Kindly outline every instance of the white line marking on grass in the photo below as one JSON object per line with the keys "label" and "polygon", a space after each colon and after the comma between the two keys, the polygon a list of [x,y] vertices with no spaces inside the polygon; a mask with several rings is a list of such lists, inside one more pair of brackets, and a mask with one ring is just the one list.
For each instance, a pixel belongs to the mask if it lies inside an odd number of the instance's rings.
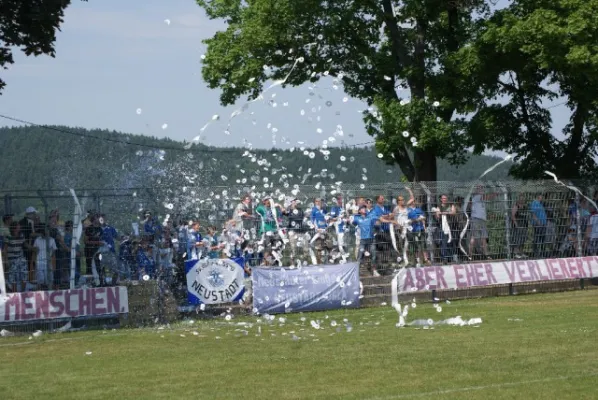
{"label": "white line marking on grass", "polygon": [[598,373],[589,374],[570,376],[561,376],[542,379],[513,382],[509,382],[478,386],[473,386],[460,388],[440,390],[427,392],[420,392],[394,395],[385,397],[374,397],[366,400],[389,400],[413,398],[457,393],[490,389],[496,389],[512,387],[529,384],[553,382],[554,381],[562,381],[572,379],[586,378],[598,376]]}

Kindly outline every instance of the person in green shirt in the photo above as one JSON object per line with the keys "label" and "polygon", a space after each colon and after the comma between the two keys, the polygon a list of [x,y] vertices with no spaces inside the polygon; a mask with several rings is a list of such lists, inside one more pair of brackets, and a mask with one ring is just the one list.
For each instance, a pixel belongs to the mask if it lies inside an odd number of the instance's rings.
{"label": "person in green shirt", "polygon": [[[268,196],[263,199],[261,204],[256,208],[256,212],[261,216],[259,226],[259,234],[261,235],[265,233],[268,234],[268,232],[276,232],[277,228],[277,225],[275,217],[272,211],[271,201],[271,197]],[[274,204],[274,208],[276,208],[277,215],[282,215],[282,210],[279,204]]]}
{"label": "person in green shirt", "polygon": [[[280,205],[276,204],[272,204],[272,198],[268,196],[263,199],[261,204],[256,208],[256,213],[261,217],[258,217],[259,223],[259,234],[264,235],[263,246],[266,251],[270,251],[282,247],[282,239],[278,240],[276,236],[277,228],[277,224],[276,217],[282,214],[282,209]],[[276,209],[276,216],[272,213],[272,208]]]}

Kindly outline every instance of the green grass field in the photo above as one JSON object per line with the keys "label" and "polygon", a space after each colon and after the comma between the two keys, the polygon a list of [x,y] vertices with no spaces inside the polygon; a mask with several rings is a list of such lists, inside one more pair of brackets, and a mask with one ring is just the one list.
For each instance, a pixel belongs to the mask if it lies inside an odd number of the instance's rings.
{"label": "green grass field", "polygon": [[[185,322],[172,328],[156,329],[100,331],[46,335],[39,338],[16,337],[0,339],[0,399],[168,399],[173,398],[206,399],[375,399],[431,398],[446,399],[598,399],[598,290],[552,294],[462,301],[444,304],[440,314],[429,304],[421,304],[410,312],[408,319],[432,318],[436,321],[459,315],[466,319],[480,316],[484,322],[478,327],[438,326],[434,329],[396,328],[397,314],[391,307],[306,314],[286,315],[284,324],[278,317],[270,324],[256,318]],[[310,320],[321,320],[321,329],[313,329]]]}

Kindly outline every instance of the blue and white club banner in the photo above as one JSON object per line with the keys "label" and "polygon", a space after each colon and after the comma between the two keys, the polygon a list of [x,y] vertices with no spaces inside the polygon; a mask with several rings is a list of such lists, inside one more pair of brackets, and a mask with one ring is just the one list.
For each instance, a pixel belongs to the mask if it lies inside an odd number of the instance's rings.
{"label": "blue and white club banner", "polygon": [[243,296],[244,290],[244,277],[243,258],[238,259],[213,259],[191,260],[185,262],[188,293],[188,299],[191,304],[217,304],[228,303],[240,300]]}
{"label": "blue and white club banner", "polygon": [[329,310],[334,309],[359,307],[360,286],[358,262],[338,265],[305,266],[297,269],[281,268],[263,268],[257,267],[252,270],[253,298],[254,311],[264,314]]}

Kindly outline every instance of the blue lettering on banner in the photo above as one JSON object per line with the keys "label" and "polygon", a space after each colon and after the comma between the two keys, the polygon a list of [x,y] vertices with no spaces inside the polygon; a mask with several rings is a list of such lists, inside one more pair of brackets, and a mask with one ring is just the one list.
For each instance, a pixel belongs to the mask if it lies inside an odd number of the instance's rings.
{"label": "blue lettering on banner", "polygon": [[244,294],[244,258],[235,258],[233,259],[213,259],[191,260],[185,262],[185,266],[187,282],[188,298],[189,303],[195,305],[204,304],[216,304],[229,303],[241,300]]}
{"label": "blue lettering on banner", "polygon": [[269,314],[295,312],[318,311],[345,308],[359,308],[360,287],[359,282],[359,263],[354,263],[335,265],[307,266],[298,269],[280,268],[254,268],[252,272],[253,306],[260,314],[268,313]]}

